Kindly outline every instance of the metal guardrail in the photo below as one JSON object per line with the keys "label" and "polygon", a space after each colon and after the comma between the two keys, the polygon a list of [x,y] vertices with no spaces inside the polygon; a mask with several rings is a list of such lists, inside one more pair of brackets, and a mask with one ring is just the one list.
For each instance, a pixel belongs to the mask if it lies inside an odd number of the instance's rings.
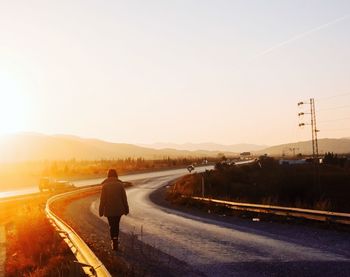
{"label": "metal guardrail", "polygon": [[231,209],[249,211],[263,213],[267,213],[285,216],[289,216],[294,217],[327,222],[332,222],[350,225],[350,213],[343,213],[326,211],[307,209],[278,206],[255,204],[235,202],[208,198],[198,197],[192,196],[187,198],[195,200],[224,206]]}
{"label": "metal guardrail", "polygon": [[60,235],[68,245],[77,259],[78,263],[82,266],[84,271],[88,276],[107,277],[111,277],[111,275],[102,263],[88,246],[70,226],[60,218],[50,209],[50,205],[56,201],[66,197],[74,195],[78,193],[84,192],[93,189],[90,187],[57,195],[52,197],[47,201],[45,211],[47,216],[51,221],[58,231]]}

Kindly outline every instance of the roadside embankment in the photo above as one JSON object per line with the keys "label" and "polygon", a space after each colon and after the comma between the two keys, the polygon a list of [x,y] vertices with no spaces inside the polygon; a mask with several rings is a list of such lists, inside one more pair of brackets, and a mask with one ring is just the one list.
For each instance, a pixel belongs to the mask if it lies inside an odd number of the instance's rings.
{"label": "roadside embankment", "polygon": [[5,276],[5,272],[4,268],[5,264],[6,250],[5,241],[6,243],[5,227],[2,225],[0,225],[0,277],[4,277]]}
{"label": "roadside embankment", "polygon": [[196,196],[223,200],[235,202],[250,203],[318,210],[346,213],[350,213],[350,172],[349,168],[323,164],[316,165],[312,164],[289,165],[279,164],[277,160],[267,157],[266,157],[254,163],[243,165],[237,165],[217,164],[214,170],[207,171],[201,174],[195,173],[184,177],[175,184],[169,192],[168,196],[173,201],[182,201],[180,198],[184,195],[189,197]]}
{"label": "roadside embankment", "polygon": [[[151,196],[151,200],[160,205],[192,213],[197,210],[210,214],[216,214],[217,216],[224,217],[232,216],[249,219],[255,221],[265,221],[286,222],[317,225],[319,227],[348,231],[350,230],[348,213],[343,213],[328,211],[329,203],[334,203],[335,199],[331,202],[325,198],[320,200],[316,195],[315,200],[309,199],[309,206],[306,201],[302,201],[302,188],[296,186],[295,190],[300,193],[299,201],[295,201],[294,205],[287,205],[293,201],[285,202],[280,197],[274,197],[279,190],[271,191],[271,195],[259,201],[255,200],[259,191],[254,191],[249,183],[243,184],[239,184],[231,183],[231,193],[237,188],[237,194],[246,191],[245,197],[230,198],[228,199],[222,196],[227,192],[227,183],[220,188],[215,179],[225,180],[230,184],[228,180],[220,175],[222,172],[213,171],[202,174],[192,174],[184,176],[166,188],[163,188]],[[208,194],[207,198],[202,198],[202,193],[203,185],[206,186],[204,191]],[[215,182],[203,184],[204,179],[213,181]],[[305,187],[306,192],[311,188]],[[291,187],[285,186],[287,191]],[[242,189],[245,185],[248,189]],[[257,187],[256,183],[253,187]],[[212,193],[216,191],[220,193]],[[335,208],[335,205],[330,206]]]}
{"label": "roadside embankment", "polygon": [[6,243],[3,249],[5,253],[4,258],[4,276],[50,276],[59,274],[61,276],[84,276],[80,267],[74,261],[74,256],[46,217],[44,210],[45,204],[49,194],[44,194],[31,197],[13,199],[12,201],[6,201],[0,202],[0,220],[4,225],[4,229],[6,237]]}

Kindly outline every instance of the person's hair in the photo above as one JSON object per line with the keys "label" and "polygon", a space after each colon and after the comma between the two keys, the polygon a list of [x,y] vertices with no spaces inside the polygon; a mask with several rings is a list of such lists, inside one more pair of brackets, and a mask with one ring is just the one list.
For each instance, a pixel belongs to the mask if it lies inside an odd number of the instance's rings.
{"label": "person's hair", "polygon": [[111,177],[118,177],[117,171],[114,169],[109,169],[108,171],[108,175],[106,176]]}

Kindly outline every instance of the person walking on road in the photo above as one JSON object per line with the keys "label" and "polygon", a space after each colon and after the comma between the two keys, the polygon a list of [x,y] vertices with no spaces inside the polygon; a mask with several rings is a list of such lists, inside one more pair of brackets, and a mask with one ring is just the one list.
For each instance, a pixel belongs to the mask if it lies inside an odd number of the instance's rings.
{"label": "person walking on road", "polygon": [[118,247],[119,239],[118,241],[119,233],[119,227],[121,216],[129,214],[129,208],[126,194],[123,182],[118,179],[118,175],[116,169],[110,169],[108,172],[108,177],[102,183],[102,189],[100,199],[99,213],[100,217],[104,216],[107,217],[110,229],[110,234],[112,242],[112,249],[118,252]]}

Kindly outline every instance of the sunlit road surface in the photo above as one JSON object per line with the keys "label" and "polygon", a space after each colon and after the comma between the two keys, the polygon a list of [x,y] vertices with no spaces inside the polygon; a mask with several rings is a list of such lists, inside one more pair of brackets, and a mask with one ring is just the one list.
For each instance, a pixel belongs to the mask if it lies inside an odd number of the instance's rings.
{"label": "sunlit road surface", "polygon": [[6,191],[1,191],[0,194],[0,200],[5,199],[10,197],[21,196],[35,193],[39,193],[39,191],[38,187],[36,187],[32,186],[34,187],[24,188],[26,189],[21,189]]}
{"label": "sunlit road surface", "polygon": [[[151,172],[143,173],[127,174],[129,175],[122,176],[123,181],[136,180],[148,178],[153,178],[158,177],[178,174],[182,175],[189,171],[183,169],[179,169],[175,170],[167,170]],[[29,195],[27,194],[39,193],[39,189],[38,186],[30,186],[25,188],[7,191],[0,191],[0,200],[11,197]],[[91,185],[100,184],[105,178],[96,178],[92,179],[77,180],[72,182],[76,187],[82,187]],[[213,168],[212,166],[207,168]]]}
{"label": "sunlit road surface", "polygon": [[[126,233],[136,233],[142,241],[187,263],[208,276],[346,276],[350,276],[350,235],[347,233],[296,225],[261,222],[253,222],[249,220],[234,219],[225,221],[208,218],[199,217],[161,207],[151,202],[149,195],[175,177],[185,174],[185,170],[179,170],[156,176],[148,175],[148,178],[137,182],[135,187],[130,188],[127,192],[130,205],[130,215],[122,217],[121,230]],[[91,212],[98,217],[98,209],[99,201],[95,200],[91,205]],[[120,178],[124,181],[131,181],[135,179],[131,176],[127,178]],[[105,218],[100,219],[106,222]]]}

